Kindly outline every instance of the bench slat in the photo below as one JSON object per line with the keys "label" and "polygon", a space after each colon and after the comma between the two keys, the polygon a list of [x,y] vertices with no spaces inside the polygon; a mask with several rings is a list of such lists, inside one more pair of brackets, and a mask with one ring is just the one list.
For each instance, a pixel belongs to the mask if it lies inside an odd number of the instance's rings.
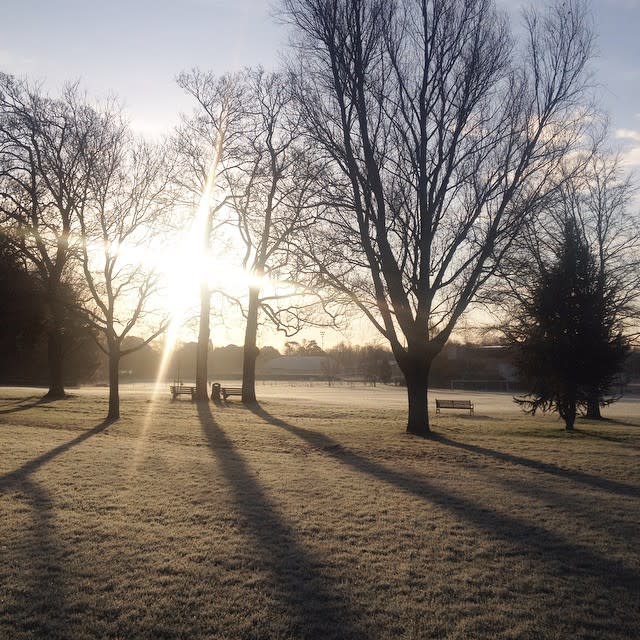
{"label": "bench slat", "polygon": [[184,385],[181,384],[177,385],[170,385],[170,391],[173,401],[180,395],[191,395],[193,400],[195,396],[196,388],[194,385]]}
{"label": "bench slat", "polygon": [[469,410],[471,415],[472,413],[473,415],[474,407],[473,403],[469,400],[440,399],[436,399],[436,413],[439,413],[440,409],[462,409]]}
{"label": "bench slat", "polygon": [[221,392],[224,399],[230,396],[242,396],[242,387],[221,387]]}

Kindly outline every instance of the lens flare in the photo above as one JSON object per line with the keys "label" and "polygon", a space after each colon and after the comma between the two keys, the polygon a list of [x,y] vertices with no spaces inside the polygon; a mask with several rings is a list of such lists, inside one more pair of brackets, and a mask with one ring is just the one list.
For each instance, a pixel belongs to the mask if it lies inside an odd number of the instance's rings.
{"label": "lens flare", "polygon": [[148,408],[134,452],[132,467],[132,471],[136,469],[140,461],[154,414],[156,402],[162,390],[170,359],[189,308],[189,301],[185,293],[185,282],[191,281],[194,273],[206,278],[205,268],[209,246],[208,232],[212,213],[212,201],[216,186],[223,142],[221,134],[218,133],[207,176],[189,233],[183,235],[178,254],[185,260],[172,262],[172,272],[168,274],[169,286],[169,295],[172,301],[171,314],[161,359]]}

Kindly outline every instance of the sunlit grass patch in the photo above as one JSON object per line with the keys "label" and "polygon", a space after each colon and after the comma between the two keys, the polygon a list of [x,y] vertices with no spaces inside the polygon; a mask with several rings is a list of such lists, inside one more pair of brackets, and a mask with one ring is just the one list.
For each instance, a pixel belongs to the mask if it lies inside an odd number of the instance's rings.
{"label": "sunlit grass patch", "polygon": [[162,399],[150,407],[143,396],[124,396],[121,421],[105,425],[106,398],[80,391],[68,400],[38,405],[29,392],[0,395],[0,638],[105,638],[632,638],[639,625],[638,590],[640,567],[636,541],[640,515],[639,429],[636,416],[600,423],[580,423],[576,434],[565,435],[555,419],[507,413],[466,417],[452,413],[434,418],[435,437],[423,439],[405,435],[403,410],[371,408],[357,401],[332,405],[272,399],[252,409],[235,402],[223,407]]}

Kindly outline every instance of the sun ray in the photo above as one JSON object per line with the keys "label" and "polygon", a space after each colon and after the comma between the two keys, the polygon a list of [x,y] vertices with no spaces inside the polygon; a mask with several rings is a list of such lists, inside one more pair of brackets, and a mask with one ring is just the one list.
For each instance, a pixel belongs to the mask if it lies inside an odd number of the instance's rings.
{"label": "sun ray", "polygon": [[137,440],[132,461],[132,474],[138,466],[144,450],[159,395],[162,391],[169,363],[189,307],[187,298],[183,295],[184,283],[193,278],[193,274],[203,274],[208,252],[208,243],[205,238],[211,209],[211,202],[216,187],[222,143],[218,134],[208,170],[207,176],[190,230],[182,236],[179,251],[180,256],[188,259],[187,264],[172,260],[173,272],[169,274],[169,295],[172,300],[171,315],[161,358],[147,411],[138,440]]}

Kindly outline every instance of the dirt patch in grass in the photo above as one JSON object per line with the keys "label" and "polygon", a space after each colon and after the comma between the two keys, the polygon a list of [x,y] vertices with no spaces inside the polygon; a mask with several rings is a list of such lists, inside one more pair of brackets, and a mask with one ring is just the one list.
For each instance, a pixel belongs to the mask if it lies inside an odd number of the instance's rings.
{"label": "dirt patch in grass", "polygon": [[451,413],[434,417],[436,436],[425,440],[405,435],[402,409],[359,406],[357,394],[347,390],[333,405],[273,398],[251,409],[236,403],[221,407],[124,395],[121,421],[105,424],[106,396],[78,391],[71,399],[43,404],[27,391],[0,392],[0,638],[632,638],[640,627],[640,564],[637,539],[640,521],[639,415],[628,414],[601,423],[581,421],[576,434],[566,434],[556,419],[505,412],[471,417]]}

